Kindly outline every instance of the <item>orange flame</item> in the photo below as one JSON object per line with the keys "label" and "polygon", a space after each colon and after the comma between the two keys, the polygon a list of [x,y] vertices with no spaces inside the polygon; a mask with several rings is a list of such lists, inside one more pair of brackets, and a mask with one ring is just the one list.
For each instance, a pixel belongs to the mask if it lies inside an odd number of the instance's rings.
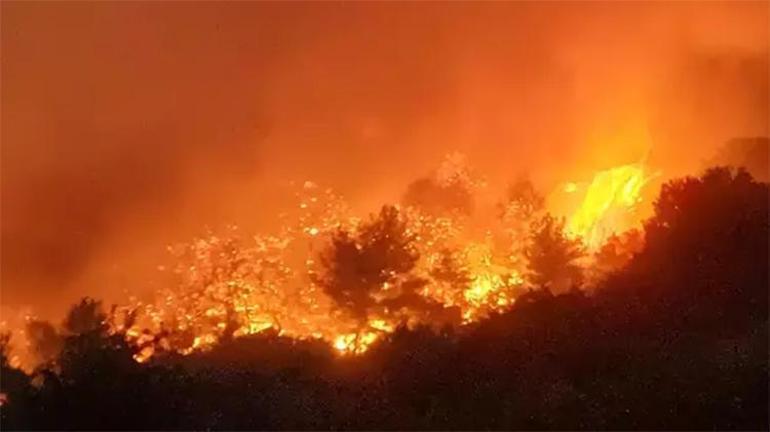
{"label": "orange flame", "polygon": [[[645,185],[651,180],[652,176],[646,173],[644,166],[640,164],[631,164],[613,168],[597,173],[588,187],[583,200],[576,212],[568,219],[566,230],[570,235],[582,238],[587,247],[591,250],[597,250],[611,236],[628,230],[640,219],[637,214],[637,206],[642,200],[642,191]],[[574,192],[576,188],[575,183],[568,183],[564,191]]]}

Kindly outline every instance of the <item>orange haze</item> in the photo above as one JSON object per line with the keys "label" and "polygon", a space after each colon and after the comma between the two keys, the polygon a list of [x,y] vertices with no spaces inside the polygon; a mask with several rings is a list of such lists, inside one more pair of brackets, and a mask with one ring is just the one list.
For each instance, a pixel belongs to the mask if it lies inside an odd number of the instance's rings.
{"label": "orange haze", "polygon": [[30,305],[43,315],[54,317],[83,294],[116,300],[127,290],[147,290],[157,286],[155,267],[165,259],[165,245],[232,222],[254,229],[274,223],[276,210],[287,200],[288,182],[308,179],[336,188],[360,210],[369,211],[383,203],[397,201],[409,181],[426,174],[447,152],[462,151],[498,188],[526,172],[545,193],[566,180],[590,181],[593,172],[645,160],[666,178],[695,171],[730,137],[768,135],[768,11],[766,2],[428,3],[348,3],[2,2],[2,306]]}

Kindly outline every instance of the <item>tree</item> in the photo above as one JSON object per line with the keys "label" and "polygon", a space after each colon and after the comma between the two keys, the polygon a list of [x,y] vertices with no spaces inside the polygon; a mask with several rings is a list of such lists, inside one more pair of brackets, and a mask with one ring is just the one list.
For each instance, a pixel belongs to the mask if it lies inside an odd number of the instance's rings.
{"label": "tree", "polygon": [[528,222],[539,212],[543,210],[545,202],[544,198],[535,188],[531,181],[525,177],[521,177],[508,187],[504,201],[498,204],[498,211],[500,218],[504,221],[514,221],[516,220]]}
{"label": "tree", "polygon": [[106,320],[107,316],[103,311],[101,302],[88,297],[85,297],[77,304],[70,309],[64,321],[63,326],[65,331],[72,335],[78,335],[92,333],[102,334],[106,332],[107,328]]}
{"label": "tree", "polygon": [[378,216],[359,228],[357,235],[343,230],[334,234],[329,248],[321,254],[321,264],[324,270],[321,275],[316,277],[317,282],[339,307],[347,311],[361,321],[365,319],[370,308],[377,303],[376,295],[385,289],[386,284],[392,284],[407,275],[413,268],[419,256],[414,246],[414,236],[408,232],[405,220],[401,217],[397,208],[390,206],[384,206]]}
{"label": "tree", "polygon": [[420,290],[430,283],[439,284],[444,289],[460,300],[463,292],[468,286],[471,280],[467,270],[463,268],[454,253],[449,249],[444,249],[440,252],[441,258],[429,271],[430,279],[425,279],[411,275],[403,279],[399,286],[398,294],[384,299],[379,303],[390,311],[408,310],[410,315],[421,322],[431,326],[437,330],[447,326],[459,325],[462,320],[462,312],[458,306],[446,306],[441,302],[422,294]]}
{"label": "tree", "polygon": [[106,322],[106,315],[101,306],[101,302],[85,297],[70,309],[64,322],[66,336],[57,363],[56,373],[44,372],[43,393],[51,393],[61,418],[74,429],[110,429],[118,426],[134,429],[142,420],[137,418],[136,413],[144,409],[142,394],[141,367],[134,359],[137,350],[128,344],[124,334],[111,332]]}
{"label": "tree", "polygon": [[440,258],[436,264],[430,269],[430,276],[438,283],[447,285],[454,291],[461,292],[467,288],[471,281],[470,275],[467,269],[463,267],[461,261],[458,257],[457,252],[447,248],[440,250]]}
{"label": "tree", "polygon": [[641,251],[644,244],[643,233],[637,229],[633,229],[619,234],[612,234],[599,249],[593,255],[592,276],[595,282],[613,272],[618,271],[627,265],[635,255]]}
{"label": "tree", "polygon": [[511,184],[508,188],[504,199],[497,204],[498,217],[503,226],[504,238],[498,239],[500,245],[506,252],[513,268],[522,273],[526,271],[526,264],[522,258],[528,243],[529,229],[536,217],[541,214],[544,208],[544,198],[535,188],[529,179],[521,176],[517,181]]}
{"label": "tree", "polygon": [[46,365],[54,361],[59,354],[62,347],[63,341],[56,328],[50,323],[46,321],[36,320],[32,320],[26,324],[26,333],[30,346],[30,352],[34,355],[36,364],[42,365]]}
{"label": "tree", "polygon": [[79,381],[99,373],[102,367],[107,368],[122,367],[130,369],[134,363],[133,356],[136,350],[128,345],[124,334],[111,332],[106,321],[107,314],[103,311],[100,301],[86,297],[70,309],[63,324],[65,335],[58,362],[61,371],[60,375],[65,380]]}
{"label": "tree", "polygon": [[5,430],[21,429],[32,421],[31,407],[33,390],[30,377],[21,370],[11,365],[9,360],[10,346],[10,333],[0,333],[0,422]]}
{"label": "tree", "polygon": [[408,187],[403,199],[404,204],[417,207],[431,214],[438,214],[447,213],[455,211],[464,214],[470,214],[474,206],[472,194],[468,187],[459,181],[452,181],[446,184],[437,183],[433,178],[421,178],[411,183]]}
{"label": "tree", "polygon": [[567,237],[564,232],[564,221],[555,219],[551,214],[547,214],[532,224],[529,242],[524,252],[528,265],[530,282],[537,286],[543,287],[558,292],[581,285],[582,279],[582,269],[574,262],[583,256],[585,252],[581,243],[578,239],[572,239]]}
{"label": "tree", "polygon": [[436,170],[430,176],[418,179],[409,185],[403,199],[404,204],[416,207],[430,214],[458,213],[468,215],[474,211],[474,190],[481,184],[480,180],[463,155],[456,153],[447,156]]}
{"label": "tree", "polygon": [[[687,311],[670,315],[707,325],[713,316],[730,314],[736,323],[751,319],[767,319],[768,253],[768,184],[758,183],[743,169],[733,170],[723,167],[708,169],[700,178],[689,177],[672,181],[664,185],[655,204],[655,214],[645,225],[645,248],[631,264],[631,272],[641,281],[646,281],[647,286],[640,294],[662,306],[678,311],[686,305],[696,304],[697,308],[687,307]],[[721,322],[722,328],[727,328],[729,321]]]}

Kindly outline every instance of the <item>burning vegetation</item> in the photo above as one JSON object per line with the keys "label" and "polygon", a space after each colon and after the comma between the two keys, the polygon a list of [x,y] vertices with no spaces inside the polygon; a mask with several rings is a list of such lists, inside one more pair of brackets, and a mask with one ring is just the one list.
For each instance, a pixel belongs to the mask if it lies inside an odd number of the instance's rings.
{"label": "burning vegetation", "polygon": [[[134,300],[105,312],[101,302],[86,298],[71,308],[60,328],[43,321],[26,322],[27,349],[39,366],[24,373],[13,366],[21,358],[9,358],[7,334],[0,341],[0,414],[7,428],[61,429],[62,424],[79,429],[384,429],[565,429],[576,424],[598,429],[767,429],[767,273],[768,188],[744,171],[716,167],[697,177],[665,182],[653,206],[653,215],[637,228],[607,236],[598,246],[569,230],[571,219],[551,216],[529,182],[515,182],[494,210],[495,223],[478,229],[474,224],[480,205],[471,213],[453,210],[432,213],[413,205],[387,206],[365,219],[354,218],[338,196],[309,182],[300,186],[297,205],[277,234],[247,239],[235,229],[170,248],[177,265],[166,270],[178,281],[149,303]],[[636,218],[626,192],[642,190],[607,182],[608,173],[599,173],[585,190],[596,191],[596,181],[622,196],[585,202],[616,203]],[[527,216],[528,225],[502,223],[513,215]],[[599,220],[587,226],[600,226],[606,235],[609,222]],[[580,206],[579,215],[596,214]]]}
{"label": "burning vegetation", "polygon": [[[509,309],[522,294],[537,288],[559,293],[586,286],[623,265],[642,242],[631,230],[638,227],[641,219],[637,206],[651,177],[642,164],[625,165],[596,173],[592,180],[581,185],[566,183],[564,194],[583,194],[576,209],[565,218],[550,215],[544,198],[526,178],[514,182],[493,209],[482,209],[473,199],[486,182],[468,164],[462,155],[449,155],[434,173],[409,185],[401,205],[385,205],[378,213],[362,218],[354,214],[341,196],[308,180],[296,188],[296,205],[280,215],[281,228],[270,234],[245,235],[236,227],[168,248],[176,264],[159,270],[171,274],[173,282],[148,300],[131,299],[124,304],[114,306],[106,318],[109,330],[139,349],[134,358],[140,363],[163,353],[187,354],[207,350],[222,341],[268,331],[296,340],[321,340],[343,355],[364,353],[378,339],[400,327],[428,326],[437,331],[447,327],[457,329]],[[28,369],[56,355],[55,328],[30,319],[12,361]]]}

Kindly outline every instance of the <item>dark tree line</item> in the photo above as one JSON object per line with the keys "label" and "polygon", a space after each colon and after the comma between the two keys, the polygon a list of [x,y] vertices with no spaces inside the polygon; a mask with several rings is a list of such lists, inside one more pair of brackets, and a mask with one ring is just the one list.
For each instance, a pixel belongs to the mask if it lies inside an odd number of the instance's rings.
{"label": "dark tree line", "polygon": [[[0,387],[8,400],[0,409],[3,430],[26,429],[563,429],[768,430],[768,184],[755,182],[746,172],[716,167],[698,178],[684,178],[666,184],[644,229],[645,244],[640,251],[617,262],[624,263],[589,295],[577,288],[560,293],[538,288],[520,297],[510,311],[461,329],[400,328],[359,357],[337,358],[326,344],[299,342],[268,333],[225,341],[209,352],[183,356],[166,355],[142,365],[131,360],[134,349],[119,336],[107,334],[100,304],[87,299],[74,307],[65,322],[58,354],[31,376],[10,367],[4,351],[0,356]],[[382,235],[400,221],[387,211],[357,238],[337,237],[328,291],[353,312],[375,307],[375,287],[405,269],[374,256],[408,263],[413,255],[408,247],[371,252],[383,247]],[[550,252],[564,264],[548,271],[570,275],[570,253]],[[554,237],[554,220],[543,220],[540,232],[545,237]],[[389,270],[369,281],[369,266]],[[40,336],[50,332],[39,326]]]}

